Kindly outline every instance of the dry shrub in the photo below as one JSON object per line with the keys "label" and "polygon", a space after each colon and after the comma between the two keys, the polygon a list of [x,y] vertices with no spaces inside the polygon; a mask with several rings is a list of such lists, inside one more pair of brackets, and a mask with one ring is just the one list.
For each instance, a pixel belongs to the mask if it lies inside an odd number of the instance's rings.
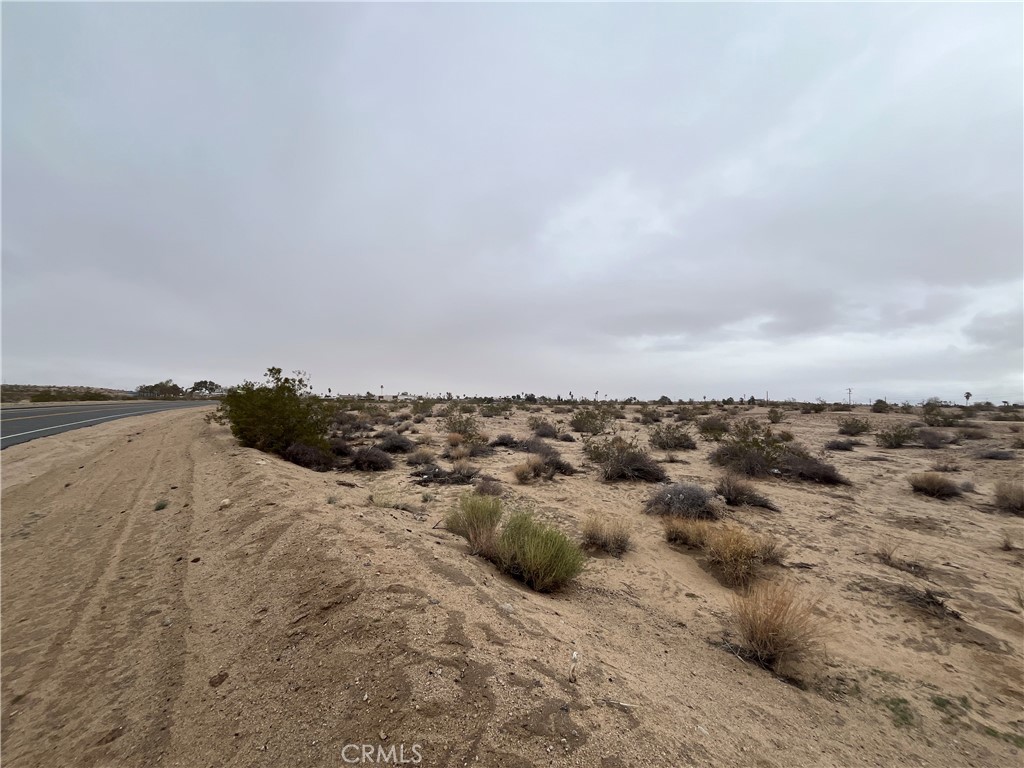
{"label": "dry shrub", "polygon": [[521,484],[526,484],[545,475],[546,467],[543,458],[535,454],[530,454],[525,461],[514,466],[512,471],[517,481]]}
{"label": "dry shrub", "polygon": [[379,437],[376,447],[388,453],[409,453],[414,450],[415,444],[412,440],[402,435],[395,431],[385,431]]}
{"label": "dry shrub", "polygon": [[939,473],[933,472],[925,472],[912,475],[907,479],[914,492],[935,498],[944,499],[961,495],[961,491],[955,482]]}
{"label": "dry shrub", "polygon": [[489,444],[493,447],[504,447],[515,448],[520,445],[520,441],[512,435],[508,433],[501,433]]}
{"label": "dry shrub", "polygon": [[528,419],[528,424],[535,436],[542,438],[556,438],[558,433],[556,427],[550,422],[540,417],[535,416]]}
{"label": "dry shrub", "polygon": [[948,435],[933,429],[926,428],[918,429],[917,437],[922,446],[927,449],[933,450],[942,448],[949,443],[950,439]]}
{"label": "dry shrub", "polygon": [[995,502],[997,507],[1003,511],[1018,515],[1024,516],[1024,484],[1012,481],[1004,480],[996,483],[995,490]]}
{"label": "dry shrub", "polygon": [[644,513],[664,516],[683,517],[693,519],[718,519],[718,514],[713,504],[714,497],[712,493],[695,484],[685,483],[678,483],[658,490],[649,498],[644,507]]}
{"label": "dry shrub", "polygon": [[668,517],[663,520],[666,541],[674,544],[703,549],[710,533],[713,529],[713,525],[705,520],[675,517]]}
{"label": "dry shrub", "polygon": [[447,435],[446,440],[449,446],[454,447],[461,445],[466,439],[464,435],[460,433],[456,432],[452,432]]}
{"label": "dry shrub", "polygon": [[353,449],[343,437],[331,437],[328,441],[329,446],[333,454],[338,457],[347,457],[351,456]]}
{"label": "dry shrub", "polygon": [[375,447],[364,447],[356,450],[353,455],[351,461],[352,467],[358,470],[369,471],[384,471],[393,468],[393,460],[389,454]]}
{"label": "dry shrub", "polygon": [[726,525],[712,528],[707,537],[703,548],[709,563],[718,570],[724,582],[731,586],[742,586],[750,583],[757,574],[762,563],[762,547],[759,539],[741,527],[732,525]]}
{"label": "dry shrub", "polygon": [[853,416],[841,418],[837,420],[838,431],[840,435],[855,436],[867,433],[871,431],[871,424],[869,420],[860,418]]}
{"label": "dry shrub", "polygon": [[501,495],[502,491],[502,485],[496,478],[490,477],[480,477],[474,485],[474,490],[477,494],[496,497]]}
{"label": "dry shrub", "polygon": [[774,511],[779,510],[770,500],[758,493],[752,483],[737,475],[729,473],[720,478],[716,485],[716,492],[721,495],[729,506],[741,506],[745,505],[759,507]]}
{"label": "dry shrub", "polygon": [[444,452],[445,457],[453,461],[457,461],[469,458],[473,453],[467,444],[463,443],[459,445],[451,447]]}
{"label": "dry shrub", "polygon": [[878,431],[876,434],[876,442],[880,447],[892,449],[899,448],[914,440],[916,435],[914,428],[907,424],[899,423]]}
{"label": "dry shrub", "polygon": [[800,595],[792,582],[760,582],[752,586],[741,596],[736,596],[733,601],[733,609],[736,625],[743,643],[751,658],[761,665],[777,672],[786,666],[822,651],[826,633],[823,624],[815,612],[819,600]]}
{"label": "dry shrub", "polygon": [[669,478],[663,468],[644,450],[636,444],[635,439],[628,441],[618,435],[600,443],[592,441],[585,446],[584,451],[587,456],[599,463],[602,478],[609,482],[636,480],[650,482],[663,482]]}
{"label": "dry shrub", "polygon": [[497,526],[502,515],[501,500],[495,497],[477,494],[465,494],[460,499],[459,508],[449,513],[445,519],[445,525],[448,530],[467,539],[472,554],[477,554],[490,558],[496,556]]}
{"label": "dry shrub", "polygon": [[977,458],[991,460],[1012,460],[1016,458],[1016,454],[1011,450],[989,449],[979,453]]}
{"label": "dry shrub", "polygon": [[461,459],[453,462],[453,467],[450,474],[450,482],[455,483],[468,483],[480,473],[480,468],[474,466],[466,459]]}
{"label": "dry shrub", "polygon": [[407,456],[406,461],[409,466],[419,466],[432,463],[436,460],[433,453],[429,448],[423,447],[419,447]]}
{"label": "dry shrub", "polygon": [[687,424],[662,424],[653,428],[650,433],[649,442],[653,448],[665,450],[693,450],[697,448],[697,443],[689,432]]}
{"label": "dry shrub", "polygon": [[955,472],[960,471],[961,468],[959,464],[952,460],[938,460],[931,465],[930,470],[934,472]]}
{"label": "dry shrub", "polygon": [[587,520],[583,527],[583,544],[585,548],[605,552],[618,558],[632,549],[632,544],[630,530],[624,523],[617,521],[605,521],[594,517]]}
{"label": "dry shrub", "polygon": [[978,427],[970,427],[970,426],[956,430],[956,436],[962,440],[977,440],[986,439],[989,437],[989,433],[985,429]]}
{"label": "dry shrub", "polygon": [[698,430],[701,436],[708,440],[719,441],[730,431],[731,427],[728,420],[719,416],[710,416],[701,419],[697,422]]}
{"label": "dry shrub", "polygon": [[303,467],[312,469],[316,471],[325,472],[333,468],[335,463],[334,455],[321,447],[300,443],[293,443],[282,453],[282,457],[288,461]]}

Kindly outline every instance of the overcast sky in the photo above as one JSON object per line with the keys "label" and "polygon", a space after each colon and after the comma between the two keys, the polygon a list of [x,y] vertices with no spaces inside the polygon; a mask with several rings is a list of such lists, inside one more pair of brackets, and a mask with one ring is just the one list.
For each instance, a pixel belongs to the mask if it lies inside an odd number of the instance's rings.
{"label": "overcast sky", "polygon": [[1020,400],[1024,367],[1024,42],[1021,4],[562,5],[120,4],[19,5],[3,4],[2,359],[5,382],[133,387],[170,377],[185,386],[202,377],[228,384],[259,378],[269,365],[308,370],[317,390],[568,394],[688,398],[760,395],[828,400],[926,397]]}

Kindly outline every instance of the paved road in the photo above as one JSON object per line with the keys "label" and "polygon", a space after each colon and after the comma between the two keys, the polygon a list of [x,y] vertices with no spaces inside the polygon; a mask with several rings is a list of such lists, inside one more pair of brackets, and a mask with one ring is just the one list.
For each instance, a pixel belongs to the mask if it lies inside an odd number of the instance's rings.
{"label": "paved road", "polygon": [[217,401],[188,401],[184,402],[161,402],[138,403],[127,402],[37,407],[4,407],[0,412],[0,449],[37,438],[52,435],[125,417],[179,408],[195,407],[213,404]]}

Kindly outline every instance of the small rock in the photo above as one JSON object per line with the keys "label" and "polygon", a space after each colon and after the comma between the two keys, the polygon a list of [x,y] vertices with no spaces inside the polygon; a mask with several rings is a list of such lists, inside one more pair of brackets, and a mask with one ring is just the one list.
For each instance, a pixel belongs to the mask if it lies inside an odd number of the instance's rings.
{"label": "small rock", "polygon": [[499,605],[499,609],[507,614],[512,614],[515,610],[513,605],[509,603]]}
{"label": "small rock", "polygon": [[228,498],[224,498],[220,503],[218,508],[223,509],[227,507],[231,504],[231,500]]}
{"label": "small rock", "polygon": [[428,603],[432,605],[436,605],[440,604],[440,600],[436,598],[428,598]]}

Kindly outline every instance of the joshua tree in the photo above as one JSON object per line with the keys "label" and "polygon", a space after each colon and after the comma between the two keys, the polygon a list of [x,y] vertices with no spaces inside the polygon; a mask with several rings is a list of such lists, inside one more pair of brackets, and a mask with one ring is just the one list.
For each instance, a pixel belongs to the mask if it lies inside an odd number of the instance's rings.
{"label": "joshua tree", "polygon": [[968,391],[964,393],[965,403],[965,405],[969,405],[969,401],[972,397],[972,393]]}

